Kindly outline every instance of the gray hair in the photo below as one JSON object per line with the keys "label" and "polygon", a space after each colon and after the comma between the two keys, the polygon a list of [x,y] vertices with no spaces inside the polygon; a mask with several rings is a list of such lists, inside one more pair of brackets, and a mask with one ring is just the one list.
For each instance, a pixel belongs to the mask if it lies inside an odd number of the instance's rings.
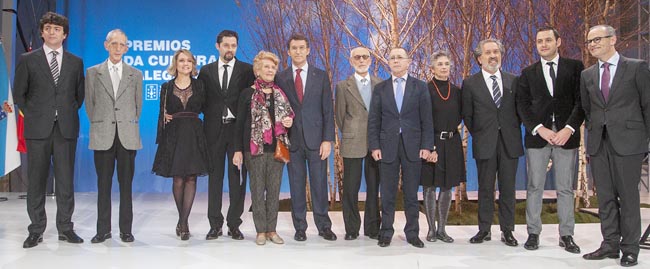
{"label": "gray hair", "polygon": [[447,57],[450,61],[451,59],[451,57],[449,51],[445,50],[437,50],[439,51],[435,51],[432,55],[432,61],[435,62],[438,58],[443,57]]}
{"label": "gray hair", "polygon": [[110,31],[109,31],[106,37],[105,41],[110,41],[113,36],[117,34],[123,34],[128,41],[128,38],[124,32],[120,29],[114,29]]}
{"label": "gray hair", "polygon": [[601,28],[605,30],[607,35],[612,36],[616,36],[616,29],[609,25],[601,24],[603,25],[598,25],[594,26],[589,29],[589,32],[598,28]]}
{"label": "gray hair", "polygon": [[482,48],[484,44],[492,42],[497,44],[502,55],[505,54],[505,49],[503,45],[500,40],[492,38],[488,38],[488,39],[481,40],[475,48],[473,52],[475,57],[476,58],[480,57],[482,54],[483,53]]}

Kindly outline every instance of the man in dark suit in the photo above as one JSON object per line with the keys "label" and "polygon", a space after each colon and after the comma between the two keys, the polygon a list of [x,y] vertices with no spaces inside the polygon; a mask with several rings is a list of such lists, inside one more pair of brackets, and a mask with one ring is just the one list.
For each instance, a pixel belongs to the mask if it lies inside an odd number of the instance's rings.
{"label": "man in dark suit", "polygon": [[208,143],[212,165],[212,171],[209,175],[208,196],[208,217],[211,227],[206,236],[207,240],[217,239],[222,233],[224,218],[221,212],[225,163],[227,161],[230,206],[226,217],[229,236],[236,240],[243,240],[244,237],[239,228],[242,223],[241,216],[243,212],[246,189],[246,172],[242,165],[241,171],[232,162],[234,151],[234,130],[235,114],[237,110],[237,101],[242,90],[253,85],[255,77],[251,65],[240,61],[235,58],[238,44],[238,34],[230,30],[224,30],[217,35],[216,48],[219,52],[219,60],[202,67],[198,78],[204,82],[207,96],[203,111],[204,115],[204,130]]}
{"label": "man in dark suit", "polygon": [[588,135],[586,152],[590,157],[590,163],[596,187],[603,240],[599,249],[582,257],[589,260],[598,260],[606,258],[618,258],[621,251],[623,255],[620,261],[622,266],[633,266],[637,264],[641,231],[639,185],[642,161],[648,150],[650,127],[650,74],[647,62],[622,56],[615,49],[617,38],[615,29],[608,25],[598,25],[590,29],[585,44],[593,57],[598,58],[598,63],[584,70],[581,75],[581,100],[585,112]]}
{"label": "man in dark suit", "polygon": [[382,206],[382,217],[378,245],[383,248],[390,245],[394,231],[393,226],[395,214],[395,203],[398,189],[400,166],[402,170],[402,185],[406,223],[404,230],[408,243],[419,248],[424,247],[424,243],[419,239],[419,206],[417,194],[419,188],[422,159],[427,159],[434,147],[433,124],[431,100],[426,83],[407,74],[411,59],[404,48],[392,48],[389,55],[389,63],[391,78],[380,83],[376,86],[372,96],[368,122],[368,143],[374,159],[380,163],[380,174],[381,182],[380,187]]}
{"label": "man in dark suit", "polygon": [[45,208],[45,189],[51,161],[54,165],[56,202],[57,206],[56,224],[59,240],[82,244],[83,240],[74,231],[71,219],[74,209],[74,164],[79,125],[78,111],[84,100],[84,87],[83,60],[63,49],[62,45],[69,32],[69,23],[67,18],[56,13],[48,12],[41,19],[39,25],[44,44],[42,48],[21,55],[16,68],[14,83],[14,99],[24,114],[24,135],[26,139],[29,172],[28,176],[27,209],[31,222],[28,228],[29,234],[23,245],[24,248],[32,248],[42,241],[42,236],[47,224]]}
{"label": "man in dark suit", "polygon": [[518,244],[512,233],[514,228],[515,188],[516,171],[519,158],[523,153],[520,124],[515,107],[515,94],[513,84],[516,78],[513,74],[500,71],[501,59],[505,50],[501,42],[496,39],[487,39],[479,42],[478,46],[474,49],[474,56],[481,67],[481,71],[465,79],[462,85],[462,113],[465,124],[472,136],[472,149],[478,172],[479,196],[478,204],[479,232],[471,238],[470,243],[480,243],[491,240],[491,229],[494,207],[494,191],[495,181],[498,177],[499,197],[499,222],[502,233],[501,241],[510,246],[517,246]]}
{"label": "man in dark suit", "polygon": [[373,89],[381,81],[378,77],[370,75],[368,71],[372,61],[369,50],[364,47],[358,47],[351,50],[349,62],[356,72],[345,80],[339,82],[336,87],[336,96],[335,109],[336,119],[342,135],[340,153],[343,158],[344,173],[343,178],[343,217],[346,232],[345,240],[353,240],[358,237],[361,221],[358,205],[358,194],[360,187],[362,171],[362,164],[365,172],[366,188],[366,200],[364,214],[364,234],[374,239],[378,238],[380,223],[380,219],[378,203],[378,189],[379,185],[378,172],[378,164],[372,157],[368,149],[367,133],[368,113]]}
{"label": "man in dark suit", "polygon": [[288,54],[291,58],[291,66],[280,73],[276,77],[277,85],[284,90],[296,115],[289,134],[291,144],[290,149],[290,156],[291,160],[288,164],[293,223],[296,232],[293,238],[297,241],[305,241],[307,225],[306,218],[306,180],[307,172],[309,170],[310,190],[313,206],[314,219],[320,236],[331,241],[338,239],[331,229],[332,223],[328,214],[328,196],[327,159],[331,151],[331,144],[334,139],[334,123],[332,91],[330,81],[326,72],[307,63],[307,57],[310,52],[309,43],[306,37],[300,34],[293,34],[288,40]]}
{"label": "man in dark suit", "polygon": [[120,239],[124,242],[133,242],[132,225],[133,218],[132,205],[132,183],[134,174],[136,150],[141,149],[142,145],[139,130],[139,120],[142,109],[142,87],[143,77],[140,71],[122,62],[122,56],[128,51],[127,38],[124,32],[119,29],[114,29],[107,34],[104,46],[109,55],[107,60],[88,69],[85,84],[86,111],[91,124],[90,131],[89,148],[93,150],[98,187],[98,205],[97,234],[91,239],[91,243],[99,243],[111,238],[111,193],[114,170],[117,162],[117,176],[120,192],[120,208],[119,215]]}
{"label": "man in dark suit", "polygon": [[526,220],[529,237],[523,246],[529,250],[539,249],[539,235],[542,230],[541,211],[544,188],[549,160],[553,160],[553,172],[555,179],[560,238],[559,245],[572,253],[579,253],[580,249],[573,240],[574,228],[574,198],[573,187],[576,177],[577,154],[580,143],[580,127],[584,119],[584,114],[580,101],[580,74],[584,68],[582,62],[558,56],[558,49],[562,43],[557,30],[551,27],[545,27],[538,30],[536,37],[536,47],[541,60],[523,69],[517,85],[516,104],[519,115],[526,129],[525,139],[528,181],[527,186]]}

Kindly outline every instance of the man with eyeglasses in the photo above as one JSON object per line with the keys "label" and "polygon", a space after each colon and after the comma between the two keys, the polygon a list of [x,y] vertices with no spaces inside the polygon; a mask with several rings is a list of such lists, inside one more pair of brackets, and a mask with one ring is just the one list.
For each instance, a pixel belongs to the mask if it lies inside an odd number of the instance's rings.
{"label": "man with eyeglasses", "polygon": [[499,194],[498,205],[498,215],[502,242],[509,246],[517,246],[518,242],[514,236],[515,184],[518,161],[523,152],[520,124],[515,107],[515,75],[501,70],[502,57],[505,51],[501,42],[496,39],[486,39],[479,42],[474,51],[474,55],[480,67],[481,71],[465,79],[462,85],[462,112],[464,123],[472,136],[472,144],[473,156],[476,162],[478,174],[478,217],[479,231],[469,242],[475,244],[491,240],[491,227],[493,218],[494,206],[495,181],[498,181]]}
{"label": "man with eyeglasses", "polygon": [[124,242],[134,242],[132,231],[133,214],[132,209],[132,183],[134,174],[136,151],[142,147],[139,129],[139,119],[142,109],[142,87],[143,77],[140,71],[126,64],[122,60],[123,55],[128,51],[127,38],[124,32],[119,29],[114,29],[107,34],[104,47],[108,52],[109,56],[107,60],[88,69],[85,84],[85,92],[86,110],[90,123],[89,148],[94,150],[94,159],[97,176],[98,197],[97,208],[97,234],[91,239],[91,243],[100,243],[111,238],[111,195],[113,175],[117,164],[117,180],[119,184],[120,196],[119,227],[120,231],[120,239]]}
{"label": "man with eyeglasses", "polygon": [[279,73],[276,77],[276,83],[285,92],[295,114],[294,122],[289,134],[290,142],[290,160],[288,167],[293,222],[296,232],[293,238],[297,241],[305,241],[307,225],[306,216],[307,209],[306,192],[306,179],[309,172],[310,190],[313,206],[313,216],[318,231],[318,235],[329,241],[333,241],[338,238],[331,230],[332,223],[328,213],[329,206],[328,197],[329,193],[327,171],[328,158],[331,152],[331,145],[334,140],[334,118],[332,93],[330,80],[326,72],[308,63],[307,58],[310,53],[309,41],[306,36],[299,34],[293,34],[289,39],[287,46],[289,55],[291,59],[291,66]]}
{"label": "man with eyeglasses", "polygon": [[368,149],[367,133],[368,113],[373,89],[381,80],[377,77],[369,74],[369,68],[372,63],[369,50],[364,47],[358,47],[351,50],[349,61],[355,72],[345,80],[340,81],[336,86],[335,114],[337,123],[341,133],[340,153],[343,158],[343,218],[346,232],[344,240],[355,240],[359,235],[361,220],[358,205],[358,193],[360,188],[362,171],[362,164],[366,183],[366,200],[364,214],[364,234],[373,239],[378,239],[380,220],[378,205],[378,191],[379,183],[377,162],[372,157]]}
{"label": "man with eyeglasses", "polygon": [[607,258],[619,258],[619,251],[623,254],[620,260],[621,266],[633,266],[638,263],[639,243],[641,233],[640,202],[638,185],[640,180],[643,157],[648,151],[650,127],[650,73],[647,62],[637,59],[626,58],[618,53],[615,48],[617,38],[615,29],[608,25],[600,25],[590,28],[585,45],[591,54],[599,61],[581,73],[581,101],[585,112],[588,135],[586,152],[590,158],[590,163],[596,187],[603,240],[597,250],[582,257],[588,260],[599,260]]}
{"label": "man with eyeglasses", "polygon": [[412,61],[404,47],[392,48],[389,55],[389,65],[391,77],[377,84],[372,95],[368,120],[368,145],[373,157],[379,164],[381,182],[380,187],[382,207],[382,214],[381,226],[378,242],[379,247],[386,247],[390,245],[394,232],[393,226],[395,215],[395,201],[397,197],[400,169],[402,173],[402,187],[406,220],[404,230],[408,243],[417,248],[423,248],[424,244],[419,237],[419,204],[417,195],[419,186],[422,161],[427,159],[434,148],[434,135],[431,100],[426,83],[408,74],[408,69]]}

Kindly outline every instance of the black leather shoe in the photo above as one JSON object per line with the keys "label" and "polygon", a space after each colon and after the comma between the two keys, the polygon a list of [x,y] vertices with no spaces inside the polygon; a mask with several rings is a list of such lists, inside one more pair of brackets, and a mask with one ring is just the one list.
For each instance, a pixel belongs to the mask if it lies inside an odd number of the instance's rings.
{"label": "black leather shoe", "polygon": [[614,259],[615,258],[619,258],[619,252],[616,250],[611,250],[603,249],[602,247],[593,252],[583,255],[583,258],[587,260],[601,260],[606,258],[610,258]]}
{"label": "black leather shoe", "polygon": [[333,233],[330,228],[324,228],[323,231],[319,232],[319,234],[318,235],[322,237],[326,240],[330,241],[334,241],[338,239],[337,238],[336,234]]}
{"label": "black leather shoe", "polygon": [[629,267],[634,266],[638,264],[637,259],[637,255],[635,254],[628,253],[624,253],[620,261],[622,267]]}
{"label": "black leather shoe", "polygon": [[[223,234],[221,228],[211,228],[207,234],[206,236],[206,240],[212,240],[216,239]],[[179,229],[178,236],[180,236],[180,231]]]}
{"label": "black leather shoe", "polygon": [[379,238],[378,241],[378,246],[383,247],[388,247],[390,245],[391,241],[391,239],[389,238]]}
{"label": "black leather shoe", "polygon": [[539,245],[539,235],[535,234],[529,234],[528,238],[524,244],[524,248],[527,250],[534,250],[538,249]]}
{"label": "black leather shoe", "polygon": [[559,246],[562,247],[568,252],[577,254],[580,253],[580,248],[574,241],[572,237],[573,236],[561,236],[559,243]]}
{"label": "black leather shoe", "polygon": [[134,242],[134,238],[133,234],[129,233],[120,233],[120,238],[122,242],[131,243],[129,242]]}
{"label": "black leather shoe", "polygon": [[91,243],[101,243],[108,239],[110,239],[112,236],[110,232],[103,234],[97,234],[91,239]]}
{"label": "black leather shoe", "polygon": [[23,248],[31,248],[36,246],[43,241],[42,234],[34,233],[30,233],[28,237],[26,239],[23,244]]}
{"label": "black leather shoe", "polygon": [[512,231],[503,231],[501,237],[501,241],[505,243],[505,244],[509,246],[513,246],[513,247],[518,245],[518,243],[514,236],[513,237]]}
{"label": "black leather shoe", "polygon": [[305,231],[296,231],[295,235],[294,236],[294,240],[297,241],[306,241],[307,238],[306,235]]}
{"label": "black leather shoe", "polygon": [[357,239],[359,235],[357,234],[352,234],[346,233],[345,236],[345,238],[343,239],[348,240],[353,240]]}
{"label": "black leather shoe", "polygon": [[475,236],[470,239],[470,243],[474,244],[478,243],[482,243],[485,241],[490,241],[491,239],[491,234],[492,233],[488,232],[479,231]]}
{"label": "black leather shoe", "polygon": [[364,234],[367,236],[371,239],[378,240],[379,238],[379,234],[377,233],[372,233],[368,234]]}
{"label": "black leather shoe", "polygon": [[434,230],[428,230],[427,234],[425,238],[426,241],[432,242],[436,242],[437,240],[437,232]]}
{"label": "black leather shoe", "polygon": [[417,248],[424,248],[424,243],[418,237],[414,237],[414,238],[407,239],[407,242],[413,246]]}
{"label": "black leather shoe", "polygon": [[76,243],[74,244],[82,243],[85,241],[72,230],[68,230],[70,231],[67,231],[60,233],[58,239],[62,241],[66,241],[70,243]]}
{"label": "black leather shoe", "polygon": [[454,242],[454,239],[448,235],[447,235],[445,231],[440,231],[439,229],[436,234],[436,238],[446,243],[450,243]]}
{"label": "black leather shoe", "polygon": [[236,228],[232,229],[229,229],[228,232],[228,236],[230,236],[235,240],[243,240],[244,238],[243,234],[242,233],[239,229],[240,228]]}

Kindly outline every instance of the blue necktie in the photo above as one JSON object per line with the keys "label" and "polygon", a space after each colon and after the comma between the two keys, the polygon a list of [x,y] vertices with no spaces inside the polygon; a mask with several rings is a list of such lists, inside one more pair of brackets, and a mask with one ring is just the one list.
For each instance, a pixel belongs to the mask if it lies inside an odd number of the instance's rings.
{"label": "blue necktie", "polygon": [[397,84],[395,99],[397,105],[398,111],[399,112],[401,112],[402,105],[404,94],[404,78],[398,78],[394,80],[398,83]]}
{"label": "blue necktie", "polygon": [[490,77],[493,81],[492,87],[493,93],[493,99],[497,108],[499,108],[501,104],[501,97],[502,97],[501,93],[500,88],[497,81],[497,76],[495,75],[490,76]]}

